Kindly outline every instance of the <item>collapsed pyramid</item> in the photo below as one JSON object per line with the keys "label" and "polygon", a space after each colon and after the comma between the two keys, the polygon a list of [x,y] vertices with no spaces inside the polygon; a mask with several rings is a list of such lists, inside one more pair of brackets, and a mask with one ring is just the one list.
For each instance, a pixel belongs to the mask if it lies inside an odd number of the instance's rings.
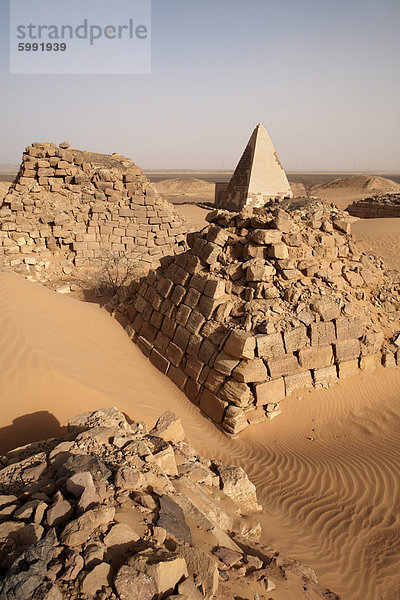
{"label": "collapsed pyramid", "polygon": [[252,134],[244,152],[225,191],[216,189],[216,206],[230,210],[240,210],[247,205],[258,207],[264,205],[270,198],[284,198],[293,196],[289,183],[268,133],[262,124],[258,124]]}
{"label": "collapsed pyramid", "polygon": [[248,426],[280,414],[280,402],[298,390],[331,387],[343,379],[362,373],[370,373],[381,363],[386,367],[400,366],[400,273],[386,271],[381,260],[365,254],[351,236],[351,224],[355,219],[339,209],[317,201],[300,200],[272,201],[263,207],[246,207],[239,213],[216,209],[206,217],[210,224],[200,232],[188,234],[189,250],[163,262],[158,269],[149,273],[131,299],[126,299],[127,330],[142,351],[158,369],[169,377],[204,414],[230,434],[237,434]]}
{"label": "collapsed pyramid", "polygon": [[140,267],[155,266],[161,257],[182,251],[185,247],[185,234],[187,230],[182,219],[171,204],[165,201],[153,188],[150,182],[133,161],[118,154],[107,155],[83,151],[69,147],[69,142],[58,145],[51,143],[35,143],[25,149],[19,173],[0,206],[0,263],[17,271],[34,274],[48,270],[49,262],[54,271],[66,263],[74,263],[76,267],[95,265],[107,253],[114,255],[128,255]]}

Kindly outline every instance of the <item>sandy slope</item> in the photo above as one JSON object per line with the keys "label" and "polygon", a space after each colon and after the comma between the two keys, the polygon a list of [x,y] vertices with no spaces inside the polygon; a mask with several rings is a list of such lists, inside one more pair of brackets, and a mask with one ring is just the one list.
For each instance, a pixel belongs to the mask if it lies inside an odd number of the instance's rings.
{"label": "sandy slope", "polygon": [[239,440],[229,440],[216,430],[181,393],[144,358],[122,329],[105,311],[30,283],[13,274],[0,273],[0,426],[0,451],[33,438],[56,433],[70,415],[103,405],[117,405],[133,418],[144,418],[150,425],[166,407],[181,415],[188,435],[204,455],[240,464],[247,470],[258,487],[260,499],[264,505],[265,543],[271,543],[314,568],[323,583],[343,595],[344,600],[396,600],[400,597],[399,518],[400,404],[400,370],[382,371],[367,379],[355,378],[329,391],[314,391],[286,401],[283,414],[272,422],[247,430]]}
{"label": "sandy slope", "polygon": [[383,258],[389,268],[400,269],[400,218],[382,218],[380,219],[361,219],[352,226],[352,231],[356,238],[363,243],[365,250],[373,253]]}
{"label": "sandy slope", "polygon": [[203,202],[214,202],[215,190],[215,184],[201,179],[193,178],[171,178],[153,183],[153,187],[166,199],[170,202],[175,204]]}

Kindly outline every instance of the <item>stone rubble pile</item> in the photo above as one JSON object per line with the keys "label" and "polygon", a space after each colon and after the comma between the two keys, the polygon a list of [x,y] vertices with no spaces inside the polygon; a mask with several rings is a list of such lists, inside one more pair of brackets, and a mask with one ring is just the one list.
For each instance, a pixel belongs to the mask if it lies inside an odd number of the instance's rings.
{"label": "stone rubble pile", "polygon": [[273,203],[263,208],[244,208],[240,214],[217,209],[208,215],[209,227],[187,237],[191,249],[173,258],[164,259],[161,267],[148,273],[132,300],[120,307],[128,321],[127,330],[153,364],[170,378],[204,414],[230,434],[237,434],[248,426],[279,414],[279,402],[299,389],[328,387],[361,371],[370,372],[383,360],[385,366],[400,365],[400,351],[390,341],[400,329],[400,275],[385,271],[382,261],[361,252],[351,236],[350,228],[354,218],[336,207],[308,200]]}
{"label": "stone rubble pile", "polygon": [[288,575],[315,598],[339,600],[339,596],[319,586],[312,570],[259,543],[261,528],[253,513],[260,510],[254,486],[240,467],[228,466],[201,458],[187,440],[180,421],[172,412],[165,413],[149,433],[143,423],[131,423],[115,408],[106,408],[78,416],[69,421],[68,433],[63,439],[50,439],[13,450],[0,458],[0,600],[159,600],[163,598],[174,600],[231,599],[239,589],[241,598],[266,600],[274,588],[287,587]]}
{"label": "stone rubble pile", "polygon": [[67,274],[71,272],[71,263],[78,267],[99,264],[99,260],[110,255],[124,255],[128,253],[134,263],[141,267],[155,266],[161,257],[182,251],[185,247],[185,234],[187,230],[182,219],[170,204],[157,194],[139,167],[129,159],[117,154],[111,156],[81,151],[70,147],[68,142],[57,145],[50,143],[35,143],[25,149],[20,170],[14,182],[0,205],[0,261],[6,266],[23,273],[42,274],[51,268],[64,268]]}
{"label": "stone rubble pile", "polygon": [[376,195],[354,202],[346,209],[349,214],[361,218],[393,218],[400,217],[400,196],[399,192],[394,194]]}

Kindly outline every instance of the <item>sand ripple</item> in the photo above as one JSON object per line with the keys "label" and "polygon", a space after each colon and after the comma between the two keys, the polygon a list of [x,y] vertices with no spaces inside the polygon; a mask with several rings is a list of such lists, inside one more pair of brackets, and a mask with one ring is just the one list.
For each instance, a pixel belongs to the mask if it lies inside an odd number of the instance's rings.
{"label": "sand ripple", "polygon": [[[329,391],[304,393],[302,398],[286,401],[283,414],[276,420],[247,430],[239,440],[228,440],[164,377],[145,359],[116,322],[100,309],[51,292],[11,274],[0,273],[0,426],[0,445],[15,444],[56,433],[71,415],[104,405],[116,405],[133,418],[145,419],[151,425],[162,410],[169,408],[181,416],[189,438],[203,455],[243,466],[257,486],[264,513],[261,518],[265,533],[264,540],[314,568],[323,584],[340,593],[344,600],[398,600],[400,596],[400,371],[381,370],[370,378],[354,378]],[[24,416],[30,414],[28,426],[21,427]],[[52,418],[44,428],[44,412]]]}

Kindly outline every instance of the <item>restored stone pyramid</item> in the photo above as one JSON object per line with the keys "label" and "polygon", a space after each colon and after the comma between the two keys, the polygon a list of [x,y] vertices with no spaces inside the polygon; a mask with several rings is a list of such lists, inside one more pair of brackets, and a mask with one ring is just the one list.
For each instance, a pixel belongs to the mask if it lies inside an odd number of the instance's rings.
{"label": "restored stone pyramid", "polygon": [[252,134],[244,152],[227,187],[225,192],[216,199],[218,207],[230,210],[241,210],[245,205],[256,206],[263,206],[270,198],[291,198],[293,195],[287,178],[268,133],[262,124],[258,124]]}

